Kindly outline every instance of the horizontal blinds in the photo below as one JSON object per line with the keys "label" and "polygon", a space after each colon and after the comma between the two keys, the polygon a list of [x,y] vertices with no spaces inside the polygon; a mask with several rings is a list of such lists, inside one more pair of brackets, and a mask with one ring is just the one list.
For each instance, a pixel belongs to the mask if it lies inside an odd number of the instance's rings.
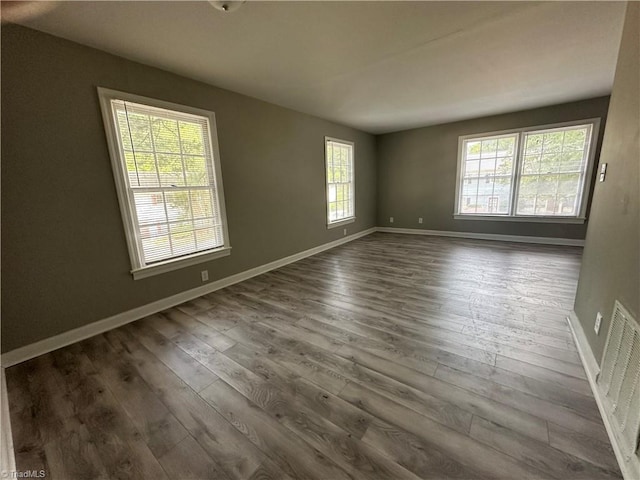
{"label": "horizontal blinds", "polygon": [[122,169],[126,183],[143,266],[224,246],[224,237],[211,146],[209,118],[113,99],[111,103],[116,123],[121,151]]}

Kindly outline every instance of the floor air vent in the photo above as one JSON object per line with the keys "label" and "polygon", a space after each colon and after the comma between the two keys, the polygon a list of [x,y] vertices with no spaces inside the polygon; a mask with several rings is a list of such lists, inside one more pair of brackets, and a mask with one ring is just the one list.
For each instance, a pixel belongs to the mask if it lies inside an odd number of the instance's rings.
{"label": "floor air vent", "polygon": [[640,433],[640,327],[636,321],[620,303],[616,301],[603,358],[601,371],[597,381],[601,390],[608,415],[618,431],[619,439],[625,455],[629,456],[634,454],[638,449]]}

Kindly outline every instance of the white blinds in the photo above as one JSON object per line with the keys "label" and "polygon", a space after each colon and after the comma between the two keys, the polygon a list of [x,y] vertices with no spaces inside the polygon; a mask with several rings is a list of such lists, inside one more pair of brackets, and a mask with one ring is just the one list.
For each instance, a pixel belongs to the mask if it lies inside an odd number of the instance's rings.
{"label": "white blinds", "polygon": [[110,100],[116,127],[131,214],[136,232],[136,240],[143,266],[224,246],[224,236],[217,189],[208,118],[119,100]]}
{"label": "white blinds", "polygon": [[328,223],[332,223],[354,217],[355,191],[353,160],[353,144],[329,139],[326,139],[326,163]]}

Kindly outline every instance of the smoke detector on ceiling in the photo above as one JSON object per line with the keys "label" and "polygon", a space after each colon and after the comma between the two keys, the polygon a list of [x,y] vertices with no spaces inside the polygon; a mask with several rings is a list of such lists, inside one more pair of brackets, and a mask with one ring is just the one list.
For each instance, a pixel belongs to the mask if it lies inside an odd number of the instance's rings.
{"label": "smoke detector on ceiling", "polygon": [[209,2],[212,6],[218,10],[229,13],[237,10],[244,4],[246,0],[209,0]]}

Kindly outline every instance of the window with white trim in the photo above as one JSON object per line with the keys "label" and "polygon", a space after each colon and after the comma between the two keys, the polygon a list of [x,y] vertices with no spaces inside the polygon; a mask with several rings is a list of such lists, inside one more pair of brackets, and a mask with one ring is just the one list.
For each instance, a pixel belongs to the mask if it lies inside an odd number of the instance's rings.
{"label": "window with white trim", "polygon": [[354,160],[354,143],[352,142],[325,137],[326,182],[327,208],[327,224],[329,228],[355,221],[355,183]]}
{"label": "window with white trim", "polygon": [[471,135],[459,138],[458,174],[455,218],[504,218],[558,221],[583,220],[586,216],[586,208],[597,135],[599,126],[599,118],[559,125],[529,128],[491,134]]}
{"label": "window with white trim", "polygon": [[100,88],[99,92],[105,125],[132,264],[132,272],[136,279],[227,255],[230,251],[227,229],[214,113],[207,111]]}

